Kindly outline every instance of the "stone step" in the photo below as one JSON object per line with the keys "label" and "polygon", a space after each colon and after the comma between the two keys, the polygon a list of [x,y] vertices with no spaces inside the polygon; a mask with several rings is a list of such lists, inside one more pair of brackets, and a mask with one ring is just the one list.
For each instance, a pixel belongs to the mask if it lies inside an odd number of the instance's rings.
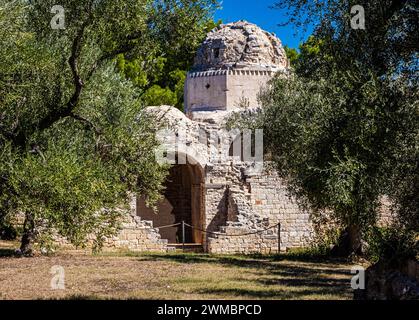
{"label": "stone step", "polygon": [[204,249],[202,244],[185,244],[184,248],[183,249],[183,244],[168,244],[167,247],[169,252],[173,252],[173,251],[177,252],[196,253],[204,253]]}

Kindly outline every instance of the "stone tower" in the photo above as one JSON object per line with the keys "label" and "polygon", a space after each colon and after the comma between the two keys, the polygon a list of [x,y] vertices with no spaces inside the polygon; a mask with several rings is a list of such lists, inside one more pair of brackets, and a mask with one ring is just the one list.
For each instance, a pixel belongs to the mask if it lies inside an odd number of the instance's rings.
{"label": "stone tower", "polygon": [[[161,203],[156,204],[158,214],[148,207],[144,197],[133,197],[130,214],[119,236],[109,239],[108,245],[115,248],[126,248],[137,251],[165,251],[177,249],[185,242],[191,249],[213,253],[272,253],[305,246],[309,243],[313,231],[308,212],[301,210],[294,199],[289,197],[285,181],[263,161],[263,146],[255,144],[255,156],[249,159],[242,152],[234,153],[238,143],[244,151],[244,133],[225,130],[224,125],[232,112],[240,111],[239,107],[244,104],[251,108],[259,107],[258,93],[276,73],[288,71],[287,59],[280,40],[273,35],[248,22],[240,22],[223,25],[209,33],[198,52],[194,67],[188,75],[185,87],[186,114],[171,106],[158,106],[146,108],[148,112],[167,127],[168,131],[159,136],[161,156],[172,160]],[[257,150],[262,150],[262,159],[256,156]]]}
{"label": "stone tower", "polygon": [[192,114],[196,112],[219,111],[229,111],[243,105],[251,107],[258,107],[259,103],[257,98],[261,88],[269,81],[276,72],[288,70],[288,61],[280,40],[274,35],[263,30],[254,24],[243,21],[238,22],[222,25],[210,32],[198,52],[193,69],[188,74],[185,87],[185,109],[187,114]]}

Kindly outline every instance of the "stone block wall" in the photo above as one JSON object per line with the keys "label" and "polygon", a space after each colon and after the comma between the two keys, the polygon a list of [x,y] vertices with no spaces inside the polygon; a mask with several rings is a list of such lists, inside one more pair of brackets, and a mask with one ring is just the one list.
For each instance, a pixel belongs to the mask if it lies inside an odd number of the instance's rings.
{"label": "stone block wall", "polygon": [[[150,221],[143,220],[136,215],[136,206],[137,198],[133,197],[130,204],[130,210],[126,212],[125,220],[122,224],[120,232],[114,237],[105,239],[103,251],[108,251],[129,250],[135,252],[164,252],[168,251],[168,241],[162,238],[158,229],[154,228],[153,223]],[[59,247],[66,248],[73,248],[71,244],[64,238],[56,236],[54,241]],[[91,247],[93,243],[93,238],[90,238],[87,243],[87,247]]]}
{"label": "stone block wall", "polygon": [[[278,253],[280,249],[278,243],[278,228],[273,228],[261,233],[244,236],[234,236],[245,234],[251,232],[251,229],[244,227],[230,225],[232,226],[220,227],[220,235],[215,235],[211,236],[208,242],[207,247],[208,252],[216,254],[250,254],[254,253],[267,254],[274,254]],[[259,230],[253,230],[254,233]],[[222,235],[224,234],[229,235],[229,236]]]}
{"label": "stone block wall", "polygon": [[[147,207],[145,197],[138,197],[137,206],[137,216],[141,217],[143,220],[152,222],[154,228],[155,227],[166,226],[176,224],[176,217],[172,214],[173,208],[169,201],[166,197],[156,204],[158,213],[154,212],[151,208]],[[161,235],[162,239],[167,239],[169,242],[174,243],[176,242],[177,228],[168,228],[160,229],[159,232]]]}
{"label": "stone block wall", "polygon": [[253,108],[260,106],[258,98],[261,88],[264,88],[270,79],[274,76],[275,72],[271,71],[246,69],[242,70],[238,69],[234,70],[221,70],[189,73],[187,77],[185,88],[185,104],[187,113],[199,111],[232,110],[238,108],[244,103]]}
{"label": "stone block wall", "polygon": [[[287,195],[286,185],[275,172],[265,170],[262,174],[247,175],[247,165],[230,162],[229,165],[218,164],[207,170],[206,205],[206,216],[207,230],[211,232],[206,236],[206,251],[213,253],[275,253],[293,248],[307,247],[313,236],[313,229],[310,220],[309,213],[302,211],[294,200]],[[249,233],[256,233],[243,236],[237,236]]]}
{"label": "stone block wall", "polygon": [[271,71],[247,70],[233,70],[229,72],[227,79],[228,93],[226,98],[227,104],[230,108],[227,108],[227,110],[239,107],[244,103],[253,108],[261,106],[258,98],[261,89],[265,88],[269,80],[271,80],[275,73]]}
{"label": "stone block wall", "polygon": [[188,112],[204,110],[207,111],[222,110],[226,110],[227,100],[226,102],[227,97],[226,93],[228,89],[226,71],[221,71],[217,72],[208,72],[192,73],[188,74],[184,90],[185,94],[185,108]]}
{"label": "stone block wall", "polygon": [[246,178],[250,191],[252,208],[253,212],[265,219],[269,219],[271,224],[279,223],[281,227],[280,234],[280,246],[283,251],[292,248],[298,248],[305,247],[309,244],[313,237],[313,229],[310,220],[310,214],[302,210],[293,198],[288,195],[287,187],[282,179],[280,179],[275,171],[265,171],[264,174]]}
{"label": "stone block wall", "polygon": [[105,241],[105,250],[117,250],[124,249],[132,251],[145,252],[149,251],[156,252],[166,252],[167,250],[168,240],[162,238],[159,232],[159,230],[154,228],[151,222],[144,221],[137,217],[130,216],[128,219],[130,221],[125,222],[121,231],[118,235]]}
{"label": "stone block wall", "polygon": [[120,233],[116,236],[110,239],[106,239],[105,244],[105,250],[119,250],[124,249],[132,251],[143,252],[151,251],[156,252],[165,252],[168,250],[167,245],[169,240],[162,239],[158,229],[155,229],[152,221],[142,220],[137,214],[137,197],[133,195],[130,202],[130,208],[126,215],[126,219],[123,224]]}

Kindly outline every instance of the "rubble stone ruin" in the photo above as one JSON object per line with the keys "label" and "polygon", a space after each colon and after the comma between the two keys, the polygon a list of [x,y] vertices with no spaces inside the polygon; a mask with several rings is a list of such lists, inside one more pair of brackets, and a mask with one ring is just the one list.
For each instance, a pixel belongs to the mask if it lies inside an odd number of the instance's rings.
{"label": "rubble stone ruin", "polygon": [[160,138],[166,154],[171,154],[173,159],[163,200],[158,204],[158,213],[154,212],[145,205],[145,199],[138,197],[133,198],[124,228],[118,236],[107,241],[107,246],[113,248],[125,248],[138,251],[165,251],[180,247],[185,241],[187,246],[211,253],[273,253],[307,245],[312,237],[312,228],[308,212],[302,211],[287,193],[285,184],[267,164],[260,161],[247,161],[243,156],[244,145],[237,154],[233,147],[242,143],[244,133],[239,133],[235,136],[223,130],[226,120],[233,113],[248,108],[259,108],[258,93],[276,73],[288,71],[288,62],[280,40],[274,35],[262,30],[256,25],[243,21],[222,25],[210,32],[198,52],[194,67],[188,74],[185,87],[185,113],[171,106],[150,107],[146,111],[154,114],[166,124],[169,134]]}

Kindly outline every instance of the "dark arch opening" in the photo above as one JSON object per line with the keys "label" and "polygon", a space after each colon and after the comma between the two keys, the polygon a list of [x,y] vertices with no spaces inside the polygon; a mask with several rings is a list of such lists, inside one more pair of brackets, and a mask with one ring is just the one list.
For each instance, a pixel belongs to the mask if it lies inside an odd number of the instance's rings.
{"label": "dark arch opening", "polygon": [[[159,227],[184,222],[197,228],[192,230],[189,226],[185,228],[185,243],[194,244],[203,244],[203,233],[197,229],[204,230],[204,183],[203,170],[199,164],[193,164],[189,163],[174,165],[170,168],[170,172],[165,184],[164,198],[158,205],[158,209],[157,213],[146,207],[144,199],[140,198],[137,204],[137,213],[143,220],[152,221],[155,228]],[[182,226],[164,228],[159,231],[163,239],[167,239],[170,244],[177,244],[182,243]]]}

